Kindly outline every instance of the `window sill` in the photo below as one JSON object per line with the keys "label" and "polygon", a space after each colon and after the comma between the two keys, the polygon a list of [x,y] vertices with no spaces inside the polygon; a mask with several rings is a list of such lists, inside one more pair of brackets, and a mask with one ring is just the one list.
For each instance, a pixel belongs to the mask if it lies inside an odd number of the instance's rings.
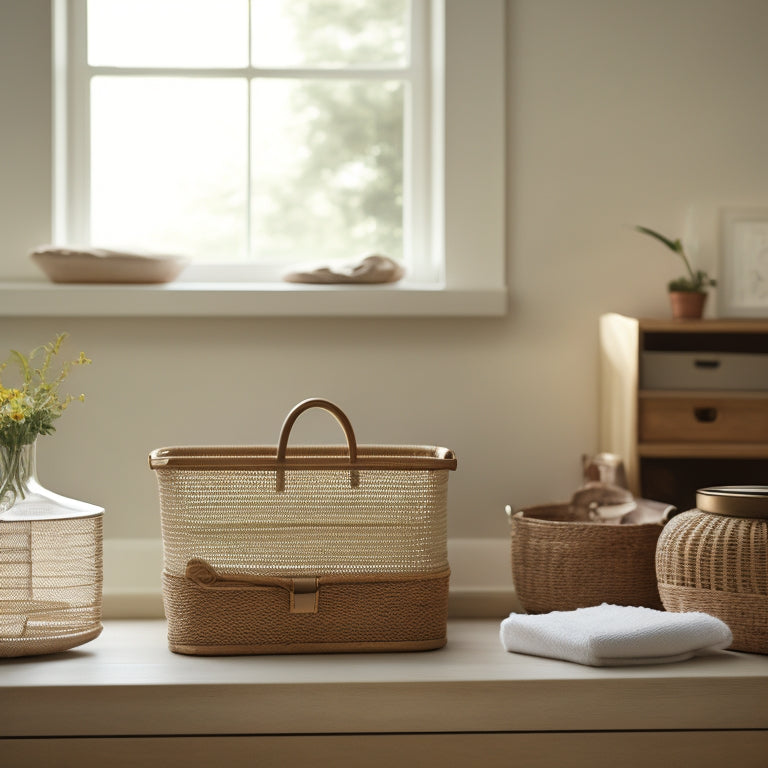
{"label": "window sill", "polygon": [[391,286],[316,286],[281,283],[204,283],[180,282],[158,285],[66,285],[41,282],[0,282],[0,316],[13,317],[320,317],[391,317],[502,316],[507,312],[507,291],[504,287],[459,289],[402,284]]}

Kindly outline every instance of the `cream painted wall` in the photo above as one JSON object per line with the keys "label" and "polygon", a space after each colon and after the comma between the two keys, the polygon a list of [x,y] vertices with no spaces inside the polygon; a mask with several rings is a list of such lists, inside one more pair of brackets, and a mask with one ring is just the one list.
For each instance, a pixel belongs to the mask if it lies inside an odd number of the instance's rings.
{"label": "cream painted wall", "polygon": [[[159,527],[154,479],[145,462],[148,450],[166,444],[275,441],[283,415],[299,399],[320,394],[345,408],[362,442],[437,443],[456,450],[460,468],[450,481],[450,537],[496,540],[497,578],[507,584],[505,504],[523,505],[566,498],[579,481],[579,454],[597,449],[597,319],[605,311],[666,315],[665,281],[680,272],[674,258],[630,230],[635,222],[692,238],[694,258],[705,268],[717,272],[717,211],[721,205],[768,205],[767,103],[764,84],[768,66],[768,3],[763,0],[514,0],[508,5],[508,278],[511,291],[510,313],[502,319],[424,319],[68,320],[0,318],[0,347],[30,348],[63,328],[73,334],[73,352],[83,347],[95,362],[72,382],[89,397],[61,421],[58,436],[41,441],[41,480],[53,489],[106,506],[106,538],[158,539]],[[0,261],[8,277],[32,276],[25,252],[50,237],[49,32],[45,0],[3,0],[0,4],[0,84],[3,107],[0,119]],[[297,441],[335,439],[334,422],[308,416],[296,425]]]}

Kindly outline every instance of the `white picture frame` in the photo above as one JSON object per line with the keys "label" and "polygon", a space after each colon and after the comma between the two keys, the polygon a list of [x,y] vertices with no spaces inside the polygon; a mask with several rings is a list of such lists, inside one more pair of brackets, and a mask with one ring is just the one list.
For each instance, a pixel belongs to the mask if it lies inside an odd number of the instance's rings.
{"label": "white picture frame", "polygon": [[722,317],[768,317],[768,208],[729,208],[721,210],[721,223],[720,274],[718,283],[719,313]]}

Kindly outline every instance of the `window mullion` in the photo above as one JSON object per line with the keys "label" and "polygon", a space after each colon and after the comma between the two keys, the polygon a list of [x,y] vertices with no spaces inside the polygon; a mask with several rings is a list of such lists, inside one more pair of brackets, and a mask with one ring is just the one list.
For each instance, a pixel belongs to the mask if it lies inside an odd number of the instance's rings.
{"label": "window mullion", "polygon": [[410,76],[405,84],[407,96],[404,103],[403,214],[403,235],[404,261],[408,269],[410,278],[416,281],[433,280],[438,276],[431,262],[432,246],[430,234],[431,230],[430,180],[429,103],[429,82],[428,73],[430,45],[429,24],[429,2],[412,2],[408,59]]}
{"label": "window mullion", "polygon": [[[246,155],[246,236],[245,251],[246,261],[250,263],[253,259],[252,230],[252,186],[253,180],[252,133],[252,77],[247,77],[246,82],[247,94],[246,105],[247,113],[246,118],[247,142]],[[252,69],[252,51],[253,47],[252,34],[253,27],[252,14],[252,0],[248,0],[248,59],[249,69]]]}
{"label": "window mullion", "polygon": [[[63,175],[66,201],[60,201],[66,208],[66,213],[58,218],[56,237],[79,243],[90,242],[90,80],[87,61],[87,17],[86,0],[56,0],[60,6],[58,10],[66,24],[65,37],[66,52],[64,64],[68,73],[67,84],[67,104],[57,116],[65,133],[62,156],[57,157],[57,174]],[[66,228],[65,232],[58,231],[61,226]]]}

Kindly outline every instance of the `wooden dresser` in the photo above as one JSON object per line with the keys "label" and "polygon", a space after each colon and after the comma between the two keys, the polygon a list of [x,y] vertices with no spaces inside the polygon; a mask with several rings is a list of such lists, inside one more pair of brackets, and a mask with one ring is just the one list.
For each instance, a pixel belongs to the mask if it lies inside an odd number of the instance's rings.
{"label": "wooden dresser", "polygon": [[681,509],[694,507],[696,489],[714,485],[768,485],[768,320],[701,320],[681,321],[632,318],[612,313],[600,319],[601,374],[600,449],[623,456],[633,492],[645,497],[671,503]]}

